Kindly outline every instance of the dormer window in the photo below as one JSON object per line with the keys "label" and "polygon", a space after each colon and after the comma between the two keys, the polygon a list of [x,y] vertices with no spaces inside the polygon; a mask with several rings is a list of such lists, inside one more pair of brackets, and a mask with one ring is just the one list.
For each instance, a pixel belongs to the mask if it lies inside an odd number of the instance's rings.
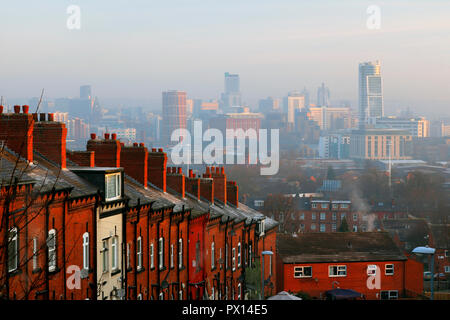
{"label": "dormer window", "polygon": [[119,199],[121,196],[121,173],[119,172],[120,173],[109,174],[105,176],[105,180],[106,200],[109,201]]}

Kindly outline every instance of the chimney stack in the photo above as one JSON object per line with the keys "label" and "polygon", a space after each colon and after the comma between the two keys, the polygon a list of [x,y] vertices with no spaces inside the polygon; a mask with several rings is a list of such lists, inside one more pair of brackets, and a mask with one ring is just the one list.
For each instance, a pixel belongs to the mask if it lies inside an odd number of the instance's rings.
{"label": "chimney stack", "polygon": [[238,187],[235,181],[227,181],[226,187],[227,189],[227,200],[228,202],[236,207],[240,206],[239,205],[238,191]]}
{"label": "chimney stack", "polygon": [[186,178],[186,191],[191,194],[195,196],[198,199],[196,200],[200,200],[200,179],[195,176],[192,169],[189,169],[189,177]]}
{"label": "chimney stack", "polygon": [[87,151],[94,151],[95,157],[95,166],[102,167],[121,167],[120,155],[121,157],[121,145],[119,140],[113,140],[109,139],[109,133],[104,133],[105,140],[97,139],[92,139],[93,136],[91,134],[91,139],[87,143]]}
{"label": "chimney stack", "polygon": [[158,149],[158,151],[154,148],[151,150],[153,151],[148,153],[148,180],[153,184],[161,189],[166,193],[166,187],[167,155],[168,154],[164,153],[162,148]]}
{"label": "chimney stack", "polygon": [[95,167],[95,152],[93,151],[70,151],[72,152],[67,152],[67,158],[73,162],[80,166],[93,167]]}
{"label": "chimney stack", "polygon": [[201,178],[200,181],[200,195],[207,200],[212,204],[214,204],[214,180],[211,178]]}
{"label": "chimney stack", "polygon": [[[135,179],[147,188],[148,176],[148,149],[143,145],[145,144],[138,145],[138,143],[134,143],[132,147],[121,147],[121,165],[124,169],[125,173]],[[115,139],[113,133],[113,141]]]}
{"label": "chimney stack", "polygon": [[214,197],[219,200],[225,204],[227,203],[227,181],[226,176],[224,171],[224,167],[216,167],[214,172],[212,173],[212,177],[214,180]]}
{"label": "chimney stack", "polygon": [[0,112],[0,140],[3,140],[9,148],[27,160],[31,162],[33,161],[33,135],[34,125],[33,127],[34,120],[32,115],[27,113],[20,113],[20,106],[16,105],[14,108],[14,113],[6,113]]}
{"label": "chimney stack", "polygon": [[64,123],[54,122],[53,113],[48,113],[48,121],[45,121],[45,112],[44,114],[44,121],[42,121],[42,113],[41,116],[41,121],[34,122],[34,127],[33,138],[34,142],[33,149],[40,153],[45,157],[55,162],[63,168],[66,168],[66,145],[67,129]]}
{"label": "chimney stack", "polygon": [[168,169],[172,169],[167,173],[167,186],[175,191],[180,194],[183,199],[185,196],[185,177],[182,172],[182,168],[180,167],[177,168],[173,167]]}

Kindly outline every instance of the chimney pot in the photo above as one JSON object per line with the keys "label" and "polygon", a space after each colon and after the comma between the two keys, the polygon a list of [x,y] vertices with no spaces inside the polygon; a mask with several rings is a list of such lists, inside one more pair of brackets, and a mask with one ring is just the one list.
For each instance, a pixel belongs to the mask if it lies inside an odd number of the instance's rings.
{"label": "chimney pot", "polygon": [[117,138],[117,134],[116,133],[112,133],[111,138],[112,136],[112,140],[116,140]]}
{"label": "chimney pot", "polygon": [[182,168],[180,167],[178,167],[178,174],[182,174]]}
{"label": "chimney pot", "polygon": [[20,105],[14,105],[14,113],[20,113]]}
{"label": "chimney pot", "polygon": [[45,121],[46,119],[46,114],[44,113],[40,113],[39,120],[40,121]]}
{"label": "chimney pot", "polygon": [[38,121],[38,114],[37,113],[33,113],[33,117],[34,121]]}
{"label": "chimney pot", "polygon": [[91,133],[90,136],[92,140],[95,140],[96,138],[96,134],[95,133]]}
{"label": "chimney pot", "polygon": [[215,168],[216,174],[219,174],[220,172],[220,168],[218,167]]}
{"label": "chimney pot", "polygon": [[108,140],[110,136],[110,134],[108,133],[106,133],[104,134],[105,140]]}
{"label": "chimney pot", "polygon": [[221,174],[224,175],[225,173],[224,167],[221,167]]}
{"label": "chimney pot", "polygon": [[158,151],[159,152],[163,152],[163,148],[159,148]]}
{"label": "chimney pot", "polygon": [[156,152],[158,150],[156,148],[152,148],[152,152]]}
{"label": "chimney pot", "polygon": [[192,178],[193,176],[193,170],[191,169],[189,169],[189,177]]}
{"label": "chimney pot", "polygon": [[139,145],[140,147],[144,147],[146,145],[144,143],[140,143]]}
{"label": "chimney pot", "polygon": [[54,114],[53,113],[49,113],[48,116],[48,121],[54,121]]}
{"label": "chimney pot", "polygon": [[4,113],[3,112],[4,106],[2,105],[0,105],[0,114]]}
{"label": "chimney pot", "polygon": [[133,145],[135,147],[139,146],[138,145],[138,143],[134,142]]}
{"label": "chimney pot", "polygon": [[29,108],[29,106],[27,105],[23,105],[22,108],[24,114],[28,114]]}

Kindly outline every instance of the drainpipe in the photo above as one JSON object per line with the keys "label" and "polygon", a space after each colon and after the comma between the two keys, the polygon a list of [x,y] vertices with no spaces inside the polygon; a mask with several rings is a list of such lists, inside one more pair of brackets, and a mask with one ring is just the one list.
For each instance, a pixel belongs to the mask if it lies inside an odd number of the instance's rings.
{"label": "drainpipe", "polygon": [[147,300],[149,300],[149,296],[151,295],[150,280],[150,258],[148,255],[148,250],[150,250],[150,241],[149,234],[150,222],[149,224],[150,217],[150,213],[152,204],[150,204],[150,208],[147,211],[147,231],[146,229],[147,235],[147,273],[146,271],[147,277]]}
{"label": "drainpipe", "polygon": [[66,211],[68,195],[68,192],[67,192],[63,202],[62,224],[62,228],[63,236],[62,234],[63,242],[63,249],[62,247],[63,253],[63,280],[64,278],[63,287],[64,299],[66,300],[67,289],[66,282]]}
{"label": "drainpipe", "polygon": [[91,284],[92,294],[92,300],[97,300],[98,292],[97,293],[98,288],[97,283],[97,261],[98,263],[97,254],[97,213],[99,205],[100,198],[99,189],[95,197],[95,201],[92,218],[93,240],[93,248],[92,250],[94,254],[92,254],[93,260],[93,279]]}

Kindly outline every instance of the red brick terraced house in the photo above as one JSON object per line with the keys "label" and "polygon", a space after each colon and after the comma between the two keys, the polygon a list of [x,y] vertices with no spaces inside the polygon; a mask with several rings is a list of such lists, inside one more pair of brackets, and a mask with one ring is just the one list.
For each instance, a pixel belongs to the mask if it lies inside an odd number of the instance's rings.
{"label": "red brick terraced house", "polygon": [[415,297],[423,292],[423,264],[417,261],[413,257],[407,258],[397,246],[387,232],[369,232],[357,233],[349,232],[339,233],[304,233],[296,236],[281,234],[277,235],[277,291],[286,291],[294,293],[303,292],[317,299],[324,299],[327,291],[338,288],[353,290],[361,294],[364,299],[396,299],[404,297]]}
{"label": "red brick terraced house", "polygon": [[0,156],[1,199],[0,294],[3,299],[149,299],[246,299],[257,286],[248,284],[246,274],[254,271],[263,250],[274,250],[274,258],[265,260],[265,297],[275,293],[276,273],[275,265],[276,221],[238,202],[238,187],[234,181],[227,181],[223,168],[207,167],[205,173],[197,176],[191,169],[186,178],[181,168],[167,167],[167,156],[161,149],[149,151],[142,143],[126,146],[118,140],[116,135],[107,133],[101,139],[92,133],[86,151],[67,151],[65,143],[67,132],[65,125],[54,121],[53,114],[28,114],[29,106],[14,106],[14,113],[4,114],[0,107],[0,138],[2,145]]}

